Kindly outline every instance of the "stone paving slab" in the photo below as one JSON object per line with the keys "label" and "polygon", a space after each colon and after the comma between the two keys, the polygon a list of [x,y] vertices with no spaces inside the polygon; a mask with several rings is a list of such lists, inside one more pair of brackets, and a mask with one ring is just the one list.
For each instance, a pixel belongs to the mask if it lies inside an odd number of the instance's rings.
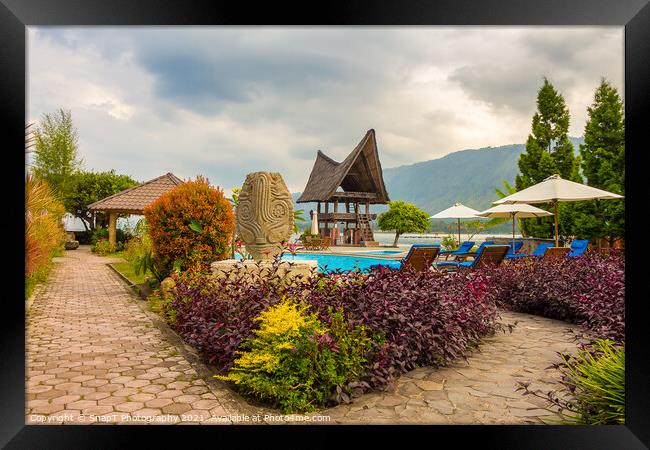
{"label": "stone paving slab", "polygon": [[549,404],[542,399],[523,395],[517,390],[517,381],[531,381],[531,388],[547,391],[558,389],[559,372],[546,369],[553,363],[561,360],[555,351],[574,352],[583,338],[576,340],[576,336],[582,336],[582,329],[563,322],[525,314],[501,311],[501,323],[515,325],[512,332],[500,332],[483,340],[478,350],[472,352],[467,359],[458,361],[448,367],[437,369],[429,367],[418,368],[403,375],[384,392],[369,393],[357,398],[350,405],[342,405],[322,411],[318,414],[330,415],[332,424],[363,423],[375,424],[388,423],[421,424],[538,424],[551,423],[559,418],[555,413],[545,409]]}

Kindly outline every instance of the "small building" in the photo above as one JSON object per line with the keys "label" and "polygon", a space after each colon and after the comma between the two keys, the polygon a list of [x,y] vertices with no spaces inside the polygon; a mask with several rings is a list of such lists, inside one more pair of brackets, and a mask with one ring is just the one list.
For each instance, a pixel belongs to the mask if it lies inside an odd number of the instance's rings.
{"label": "small building", "polygon": [[88,205],[90,211],[102,212],[108,215],[109,219],[109,242],[114,246],[116,242],[116,224],[118,214],[133,214],[142,215],[145,208],[161,196],[179,185],[183,183],[183,181],[170,172],[161,176],[125,190]]}
{"label": "small building", "polygon": [[[375,131],[371,128],[351,153],[341,162],[337,162],[318,150],[315,162],[305,188],[296,203],[316,202],[320,236],[332,238],[332,243],[338,242],[342,245],[365,246],[377,245],[369,223],[376,218],[376,214],[370,214],[370,204],[385,204],[390,200],[385,185],[375,137]],[[343,228],[339,230],[338,224],[343,224]]]}

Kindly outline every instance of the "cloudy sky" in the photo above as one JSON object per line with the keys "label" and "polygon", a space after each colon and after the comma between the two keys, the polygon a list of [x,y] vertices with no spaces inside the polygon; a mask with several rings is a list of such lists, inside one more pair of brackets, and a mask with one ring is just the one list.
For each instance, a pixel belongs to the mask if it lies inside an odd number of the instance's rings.
{"label": "cloudy sky", "polygon": [[381,161],[384,168],[437,158],[457,150],[526,142],[537,92],[545,75],[565,97],[571,113],[570,135],[582,136],[587,110],[602,76],[609,80],[623,93],[623,61],[624,35],[622,27],[299,27],[86,27],[29,27],[28,32],[28,121],[37,122],[43,114],[69,108],[79,133],[80,152],[87,170],[115,170],[143,181],[170,171],[183,178],[206,175],[212,183],[227,189],[242,184],[247,172],[263,170],[281,172],[291,191],[302,191],[318,149],[341,161],[371,127],[376,130]]}

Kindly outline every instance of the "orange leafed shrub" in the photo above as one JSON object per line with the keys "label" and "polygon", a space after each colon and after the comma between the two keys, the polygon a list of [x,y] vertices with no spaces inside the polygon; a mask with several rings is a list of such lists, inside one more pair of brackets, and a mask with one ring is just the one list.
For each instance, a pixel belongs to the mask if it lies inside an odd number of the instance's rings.
{"label": "orange leafed shrub", "polygon": [[25,224],[26,228],[25,243],[26,256],[25,267],[25,274],[28,279],[49,269],[51,258],[57,250],[61,248],[65,238],[63,226],[61,221],[65,212],[64,207],[55,197],[49,186],[44,182],[28,174],[25,181],[25,198],[26,202],[25,215]]}
{"label": "orange leafed shrub", "polygon": [[193,180],[186,182],[163,195],[145,209],[144,213],[147,222],[155,259],[160,266],[169,272],[176,261],[183,271],[198,262],[208,262],[225,259],[229,256],[229,246],[234,228],[234,215],[232,207],[221,189],[211,186],[206,178],[200,176]]}

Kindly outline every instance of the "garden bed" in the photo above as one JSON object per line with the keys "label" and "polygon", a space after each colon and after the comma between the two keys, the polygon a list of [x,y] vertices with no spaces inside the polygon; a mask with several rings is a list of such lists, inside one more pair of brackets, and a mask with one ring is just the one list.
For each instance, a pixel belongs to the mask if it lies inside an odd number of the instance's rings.
{"label": "garden bed", "polygon": [[[243,283],[235,277],[215,280],[209,273],[186,273],[176,277],[175,293],[162,307],[162,314],[184,340],[195,347],[208,362],[220,368],[220,372],[250,396],[260,396],[285,412],[301,412],[351,401],[351,397],[383,387],[401,374],[421,366],[440,367],[461,357],[477,345],[482,337],[498,330],[496,305],[483,301],[483,274],[463,273],[442,277],[433,273],[423,274],[385,269],[366,274],[356,273],[327,275],[323,274],[289,285],[280,277],[271,276],[254,283]],[[290,374],[302,371],[306,378],[293,380],[291,386],[282,385]],[[284,396],[304,396],[294,403]],[[255,379],[241,375],[246,371],[256,374]],[[295,366],[287,373],[285,365]],[[294,317],[293,326],[287,317]]]}
{"label": "garden bed", "polygon": [[246,283],[234,276],[228,279],[216,279],[207,271],[191,271],[174,275],[176,287],[168,298],[153,296],[159,312],[185,342],[197,349],[207,363],[218,368],[218,374],[251,400],[260,401],[286,412],[303,412],[349,402],[363,393],[383,388],[399,376],[418,367],[442,367],[467,355],[482,339],[500,328],[498,308],[539,315],[584,326],[596,337],[610,337],[620,340],[624,338],[624,261],[622,257],[593,254],[587,257],[554,261],[535,260],[510,262],[499,267],[439,276],[433,272],[424,274],[386,269],[375,270],[368,274],[352,273],[319,274],[290,285],[278,275]]}

